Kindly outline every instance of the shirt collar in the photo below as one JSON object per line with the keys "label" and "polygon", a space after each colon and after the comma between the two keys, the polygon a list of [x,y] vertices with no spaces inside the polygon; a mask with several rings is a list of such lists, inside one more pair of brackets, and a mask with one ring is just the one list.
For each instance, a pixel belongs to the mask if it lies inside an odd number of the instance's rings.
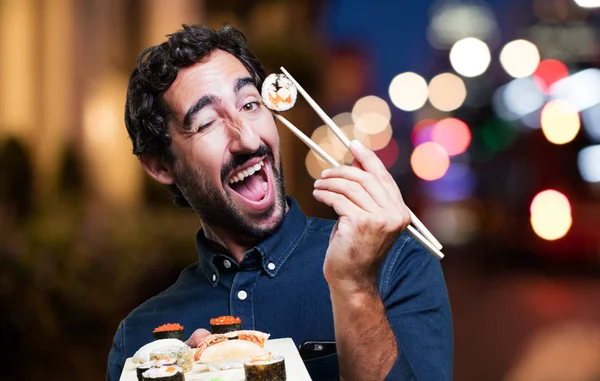
{"label": "shirt collar", "polygon": [[[264,270],[270,277],[275,277],[280,268],[301,240],[306,230],[307,222],[307,218],[300,208],[296,200],[292,196],[287,196],[287,200],[289,208],[283,222],[277,231],[254,247],[247,251],[246,255],[256,249],[261,255],[261,263]],[[207,244],[207,240],[201,228],[196,235],[196,246],[199,258],[199,266],[202,271],[210,283],[215,287],[219,281],[219,272],[214,263],[214,258],[223,254],[211,249]]]}

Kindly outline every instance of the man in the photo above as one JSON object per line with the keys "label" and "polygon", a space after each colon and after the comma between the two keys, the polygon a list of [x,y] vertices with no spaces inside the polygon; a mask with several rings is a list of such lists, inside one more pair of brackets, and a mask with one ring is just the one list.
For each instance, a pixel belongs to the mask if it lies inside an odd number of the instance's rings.
{"label": "man", "polygon": [[[350,147],[357,163],[328,170],[315,182],[314,197],[334,209],[339,216],[337,222],[305,217],[294,199],[285,195],[278,135],[273,116],[262,104],[259,90],[265,73],[256,57],[247,49],[244,36],[230,25],[217,32],[201,26],[187,26],[170,36],[167,42],[143,52],[130,78],[125,119],[134,149],[147,173],[170,189],[177,205],[189,205],[198,215],[203,225],[196,238],[199,261],[183,271],[175,285],[141,305],[120,323],[109,358],[107,379],[117,381],[126,358],[152,339],[152,329],[166,322],[178,322],[190,330],[207,326],[210,318],[228,314],[241,317],[243,328],[265,331],[273,337],[291,337],[297,345],[309,340],[336,340],[337,353],[305,361],[313,380],[343,379],[348,380],[450,380],[452,371],[452,331],[450,309],[439,261],[403,231],[411,220],[397,185],[375,154],[356,141]],[[207,332],[201,329],[187,341],[194,346]]]}

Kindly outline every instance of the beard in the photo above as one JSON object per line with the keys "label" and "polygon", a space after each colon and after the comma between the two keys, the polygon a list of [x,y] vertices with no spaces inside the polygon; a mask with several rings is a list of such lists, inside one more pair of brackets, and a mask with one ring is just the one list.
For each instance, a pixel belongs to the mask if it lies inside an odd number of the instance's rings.
{"label": "beard", "polygon": [[[192,208],[198,215],[203,223],[216,227],[220,227],[250,238],[261,239],[268,237],[276,231],[283,221],[286,207],[285,189],[281,154],[279,150],[279,169],[276,168],[273,154],[271,149],[265,145],[261,145],[257,151],[251,154],[233,156],[223,167],[221,171],[221,178],[222,186],[219,187],[204,176],[198,167],[183,165],[181,161],[176,159],[174,167],[175,183]],[[227,181],[226,177],[236,168],[242,165],[252,158],[267,156],[271,164],[271,177],[274,181],[275,199],[272,205],[258,216],[259,221],[265,220],[276,213],[280,213],[275,222],[269,226],[265,227],[258,226],[255,222],[242,213],[232,200],[229,192],[223,190],[229,188],[223,185]]]}

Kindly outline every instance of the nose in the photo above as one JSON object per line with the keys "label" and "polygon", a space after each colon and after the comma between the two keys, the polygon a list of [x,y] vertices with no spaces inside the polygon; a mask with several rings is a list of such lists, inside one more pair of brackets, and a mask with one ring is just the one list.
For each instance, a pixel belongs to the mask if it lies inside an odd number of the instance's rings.
{"label": "nose", "polygon": [[231,123],[230,129],[230,150],[232,154],[240,154],[256,152],[260,146],[260,138],[249,121],[239,120]]}

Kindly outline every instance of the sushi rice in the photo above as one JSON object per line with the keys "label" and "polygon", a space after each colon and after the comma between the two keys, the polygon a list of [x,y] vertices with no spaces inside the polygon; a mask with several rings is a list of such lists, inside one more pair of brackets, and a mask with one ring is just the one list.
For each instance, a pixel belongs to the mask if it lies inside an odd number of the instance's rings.
{"label": "sushi rice", "polygon": [[295,105],[297,98],[297,89],[291,81],[284,74],[270,74],[263,82],[261,94],[263,101],[266,107],[274,111],[286,111],[290,109]]}
{"label": "sushi rice", "polygon": [[142,379],[145,380],[183,381],[184,379],[183,373],[183,369],[176,365],[167,365],[169,366],[153,367],[142,373]]}

